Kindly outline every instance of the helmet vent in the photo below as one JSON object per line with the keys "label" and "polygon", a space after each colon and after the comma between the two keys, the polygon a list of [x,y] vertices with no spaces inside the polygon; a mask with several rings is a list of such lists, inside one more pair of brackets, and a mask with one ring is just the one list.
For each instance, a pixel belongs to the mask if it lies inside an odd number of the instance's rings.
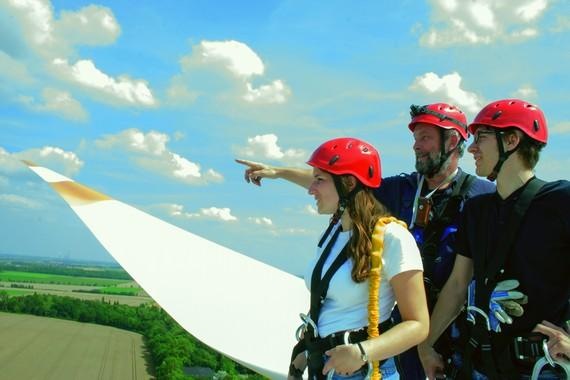
{"label": "helmet vent", "polygon": [[499,111],[495,112],[492,117],[492,120],[495,120],[501,116],[502,112],[500,109]]}
{"label": "helmet vent", "polygon": [[368,170],[368,174],[369,178],[373,178],[374,174],[374,168],[371,166],[369,166]]}
{"label": "helmet vent", "polygon": [[330,159],[328,164],[331,166],[335,163],[340,159],[340,157],[337,153],[337,155],[335,155]]}
{"label": "helmet vent", "polygon": [[516,103],[515,101],[511,101],[510,100],[509,105],[512,105]]}
{"label": "helmet vent", "polygon": [[535,132],[538,132],[540,128],[540,126],[538,120],[535,119],[533,123],[534,128]]}

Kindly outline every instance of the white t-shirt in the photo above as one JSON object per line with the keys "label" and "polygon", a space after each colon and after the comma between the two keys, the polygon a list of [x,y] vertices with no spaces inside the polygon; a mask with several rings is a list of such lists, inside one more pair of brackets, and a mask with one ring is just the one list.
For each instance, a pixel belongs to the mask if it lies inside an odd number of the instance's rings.
{"label": "white t-shirt", "polygon": [[[368,322],[368,301],[369,287],[368,280],[360,283],[353,282],[351,275],[352,260],[348,259],[338,270],[331,279],[325,301],[321,308],[318,324],[319,336],[324,337],[334,332],[357,329],[367,326]],[[391,223],[386,226],[384,242],[379,300],[379,314],[381,323],[389,318],[396,302],[394,292],[389,281],[397,274],[412,270],[423,270],[422,260],[415,241],[413,237],[406,228],[396,223]],[[323,267],[321,277],[323,276],[347,243],[351,235],[351,231],[340,233]],[[307,288],[310,290],[313,269],[327,244],[336,229],[340,227],[340,222],[331,232],[321,248],[317,248],[317,254],[309,264],[304,277]]]}

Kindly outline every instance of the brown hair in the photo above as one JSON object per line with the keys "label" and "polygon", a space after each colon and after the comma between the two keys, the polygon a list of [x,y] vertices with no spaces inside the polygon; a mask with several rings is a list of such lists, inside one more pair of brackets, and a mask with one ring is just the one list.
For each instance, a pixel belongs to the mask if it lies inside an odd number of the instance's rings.
{"label": "brown hair", "polygon": [[[372,248],[372,235],[375,225],[379,218],[390,215],[387,208],[376,199],[371,188],[367,187],[362,187],[360,183],[356,186],[360,187],[354,196],[349,197],[347,206],[347,210],[352,220],[352,235],[349,244],[349,256],[353,262],[351,274],[352,280],[358,283],[365,281],[368,278],[370,270],[369,256]],[[347,190],[349,187],[349,175],[340,176],[342,186]]]}
{"label": "brown hair", "polygon": [[[526,168],[529,169],[534,169],[539,160],[540,152],[546,144],[535,140],[531,138],[523,132],[524,133],[519,133],[520,139],[517,149],[517,152]],[[517,128],[513,127],[505,130],[503,138],[506,139],[507,135],[517,133],[514,131],[521,131]]]}

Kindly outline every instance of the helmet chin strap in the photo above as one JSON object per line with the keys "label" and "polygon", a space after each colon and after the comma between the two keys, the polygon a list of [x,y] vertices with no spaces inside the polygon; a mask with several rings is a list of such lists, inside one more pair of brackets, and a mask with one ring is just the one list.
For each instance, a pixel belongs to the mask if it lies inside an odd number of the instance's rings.
{"label": "helmet chin strap", "polygon": [[430,178],[439,173],[443,166],[447,161],[453,152],[458,149],[459,143],[452,149],[447,152],[445,150],[445,133],[443,129],[440,129],[440,139],[441,143],[440,150],[440,155],[438,164],[431,170],[427,173],[423,173],[426,177]]}
{"label": "helmet chin strap", "polygon": [[505,151],[502,142],[502,134],[499,130],[495,129],[495,133],[498,146],[499,158],[491,173],[486,178],[491,181],[495,181],[504,163],[508,158],[512,154],[519,148],[519,144],[513,149],[509,151]]}
{"label": "helmet chin strap", "polygon": [[337,209],[333,215],[331,219],[331,223],[335,224],[339,221],[347,206],[350,199],[354,198],[357,192],[362,189],[361,183],[357,181],[355,186],[352,190],[347,193],[344,189],[341,179],[341,176],[337,175],[333,175],[333,179],[337,192],[339,196],[339,204]]}

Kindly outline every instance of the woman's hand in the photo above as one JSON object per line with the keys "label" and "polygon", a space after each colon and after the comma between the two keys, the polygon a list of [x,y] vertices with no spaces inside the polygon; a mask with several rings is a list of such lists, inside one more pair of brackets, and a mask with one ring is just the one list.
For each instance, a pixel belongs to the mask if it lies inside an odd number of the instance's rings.
{"label": "woman's hand", "polygon": [[335,373],[346,375],[351,374],[361,368],[364,363],[361,359],[361,354],[357,344],[347,344],[338,346],[325,352],[325,355],[330,356],[323,369],[323,374],[326,375],[331,369],[335,369]]}
{"label": "woman's hand", "polygon": [[547,344],[549,353],[554,359],[570,363],[570,335],[560,327],[553,324],[547,321],[543,321],[537,325],[533,331],[541,333],[549,337]]}

